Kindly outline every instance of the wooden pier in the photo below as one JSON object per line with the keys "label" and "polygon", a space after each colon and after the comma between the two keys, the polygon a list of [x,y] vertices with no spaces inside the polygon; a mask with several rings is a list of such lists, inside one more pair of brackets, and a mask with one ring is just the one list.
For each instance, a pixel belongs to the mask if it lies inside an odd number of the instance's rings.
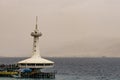
{"label": "wooden pier", "polygon": [[50,73],[41,72],[37,73],[33,72],[29,73],[22,73],[21,76],[23,78],[43,78],[54,79],[55,77],[55,73],[50,72],[52,73],[48,72]]}
{"label": "wooden pier", "polygon": [[51,72],[46,72],[36,71],[34,70],[30,72],[20,72],[20,71],[17,65],[11,64],[15,66],[6,65],[2,65],[4,64],[0,65],[0,77],[8,77],[21,78],[43,78],[54,79],[55,78],[55,74],[56,72],[55,71]]}

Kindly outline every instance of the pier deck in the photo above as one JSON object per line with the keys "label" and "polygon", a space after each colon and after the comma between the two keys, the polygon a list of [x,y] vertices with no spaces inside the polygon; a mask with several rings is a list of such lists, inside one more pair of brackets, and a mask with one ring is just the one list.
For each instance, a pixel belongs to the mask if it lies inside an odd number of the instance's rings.
{"label": "pier deck", "polygon": [[30,72],[20,72],[20,71],[17,65],[16,66],[14,65],[15,66],[5,65],[2,64],[2,68],[0,64],[0,77],[12,77],[19,78],[17,77],[22,78],[43,78],[54,79],[55,78],[55,74],[56,72],[55,71],[51,72],[46,72],[34,71],[34,70]]}

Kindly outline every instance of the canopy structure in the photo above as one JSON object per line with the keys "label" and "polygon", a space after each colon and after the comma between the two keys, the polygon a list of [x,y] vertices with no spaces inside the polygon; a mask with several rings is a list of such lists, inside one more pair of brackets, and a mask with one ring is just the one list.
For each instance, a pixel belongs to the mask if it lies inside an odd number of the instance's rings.
{"label": "canopy structure", "polygon": [[18,66],[21,68],[39,68],[40,69],[45,68],[49,68],[54,66],[54,62],[43,58],[40,56],[39,43],[39,37],[43,35],[41,34],[43,33],[39,32],[37,25],[37,16],[36,18],[36,26],[35,30],[31,33],[31,35],[33,38],[33,52],[31,53],[33,53],[32,57],[29,58],[18,62]]}

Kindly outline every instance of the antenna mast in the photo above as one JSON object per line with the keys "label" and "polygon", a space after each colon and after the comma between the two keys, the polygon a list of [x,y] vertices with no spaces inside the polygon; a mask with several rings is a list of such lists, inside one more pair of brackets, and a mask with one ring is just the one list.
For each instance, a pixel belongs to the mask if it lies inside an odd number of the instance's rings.
{"label": "antenna mast", "polygon": [[38,24],[38,16],[36,16],[36,29],[38,29],[38,26],[37,28]]}

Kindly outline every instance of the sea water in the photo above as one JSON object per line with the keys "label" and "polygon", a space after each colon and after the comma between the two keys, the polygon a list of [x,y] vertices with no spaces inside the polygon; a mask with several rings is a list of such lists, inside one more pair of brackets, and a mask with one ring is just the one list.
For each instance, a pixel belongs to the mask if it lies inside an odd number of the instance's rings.
{"label": "sea water", "polygon": [[[19,78],[14,78],[0,77],[0,80],[120,80],[120,58],[46,58],[49,59],[55,62],[55,65],[53,69],[56,70],[57,70],[56,78],[54,79],[30,79],[32,78],[27,79],[21,78],[23,79]],[[4,63],[5,64],[10,64],[15,63],[20,60],[24,59],[25,58],[0,58],[0,64]]]}

